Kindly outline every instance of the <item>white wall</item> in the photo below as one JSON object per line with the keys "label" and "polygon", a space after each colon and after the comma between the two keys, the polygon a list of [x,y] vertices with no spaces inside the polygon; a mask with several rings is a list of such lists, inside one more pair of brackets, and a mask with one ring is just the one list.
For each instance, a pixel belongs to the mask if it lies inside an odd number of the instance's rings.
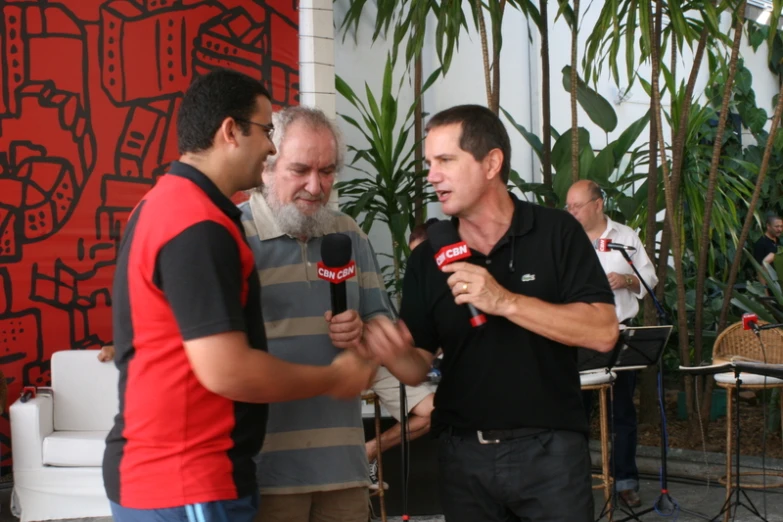
{"label": "white wall", "polygon": [[[746,31],[740,48],[740,56],[744,58],[745,65],[750,71],[753,77],[753,88],[755,92],[757,106],[765,110],[769,118],[773,117],[774,107],[771,100],[779,91],[778,79],[772,74],[768,67],[768,55],[767,44],[763,43],[755,53],[748,40]],[[768,25],[770,19],[769,12],[749,5],[746,12],[746,18]],[[772,121],[768,121],[766,128],[769,130]],[[779,29],[783,28],[783,21],[780,22]],[[746,135],[751,136],[746,131]]]}

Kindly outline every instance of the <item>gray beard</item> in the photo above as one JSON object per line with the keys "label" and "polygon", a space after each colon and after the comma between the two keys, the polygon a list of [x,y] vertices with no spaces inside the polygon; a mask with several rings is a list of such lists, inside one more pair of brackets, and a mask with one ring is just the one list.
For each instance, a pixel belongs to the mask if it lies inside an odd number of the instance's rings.
{"label": "gray beard", "polygon": [[336,218],[335,214],[323,204],[314,214],[309,216],[302,213],[293,202],[285,204],[280,203],[273,183],[262,186],[262,194],[267,203],[278,226],[282,232],[292,237],[308,239],[323,236],[333,231]]}

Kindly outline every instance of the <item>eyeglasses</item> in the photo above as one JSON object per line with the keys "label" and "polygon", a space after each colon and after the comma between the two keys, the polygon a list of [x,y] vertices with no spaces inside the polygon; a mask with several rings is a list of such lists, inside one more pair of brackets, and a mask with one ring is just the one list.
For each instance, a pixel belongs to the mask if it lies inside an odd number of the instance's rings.
{"label": "eyeglasses", "polygon": [[564,210],[569,211],[577,211],[584,207],[586,205],[592,202],[598,200],[596,199],[600,199],[596,197],[582,203],[567,204],[564,206]]}
{"label": "eyeglasses", "polygon": [[233,118],[237,121],[257,126],[264,130],[265,134],[267,138],[271,139],[275,129],[273,124],[263,124],[240,118]]}

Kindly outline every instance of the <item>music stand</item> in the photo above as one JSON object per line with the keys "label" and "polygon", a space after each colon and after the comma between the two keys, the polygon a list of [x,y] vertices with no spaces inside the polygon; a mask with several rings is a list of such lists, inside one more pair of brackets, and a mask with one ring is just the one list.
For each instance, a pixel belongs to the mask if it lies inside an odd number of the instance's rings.
{"label": "music stand", "polygon": [[[768,520],[763,517],[741,485],[740,450],[741,443],[740,436],[740,405],[739,396],[741,389],[742,380],[740,376],[741,372],[783,379],[783,365],[775,364],[768,364],[756,361],[751,361],[740,358],[733,358],[728,361],[715,364],[692,367],[686,367],[680,366],[680,371],[694,375],[705,375],[729,372],[733,372],[735,377],[734,406],[734,428],[736,437],[735,448],[735,480],[733,485],[729,484],[729,492],[720,511],[712,520],[716,520],[723,515],[729,516],[732,508],[736,511],[739,507],[743,507],[756,517],[766,522]],[[743,501],[740,495],[744,496],[747,504]]]}
{"label": "music stand", "polygon": [[[605,368],[615,371],[631,371],[640,370],[653,365],[660,365],[661,357],[672,330],[672,325],[660,326],[628,327],[621,330],[615,349],[607,353],[601,353],[588,351],[580,352],[580,358],[579,367],[580,371],[601,368]],[[597,520],[609,515],[611,511],[618,509],[616,480],[613,483],[612,508],[607,510],[605,505]],[[665,459],[666,455],[665,444],[662,444],[663,469],[665,470]],[[630,513],[619,507],[625,514],[630,515],[626,520],[637,517],[632,510]],[[611,426],[612,439],[614,444],[614,424],[612,419]]]}

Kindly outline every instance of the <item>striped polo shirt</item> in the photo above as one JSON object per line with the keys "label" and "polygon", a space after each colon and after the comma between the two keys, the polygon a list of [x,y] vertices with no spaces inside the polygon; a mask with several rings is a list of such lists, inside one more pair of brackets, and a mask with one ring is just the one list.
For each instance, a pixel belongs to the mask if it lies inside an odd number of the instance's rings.
{"label": "striped polo shirt", "polygon": [[[289,362],[314,365],[328,365],[340,351],[330,341],[324,313],[331,308],[329,283],[317,277],[317,262],[321,260],[321,236],[303,242],[280,231],[262,195],[256,191],[248,201],[241,204],[242,220],[255,260],[262,287],[262,312],[270,353]],[[260,491],[269,494],[286,494],[336,490],[369,485],[360,399],[347,401],[321,396],[316,398],[270,404],[265,443],[256,461]],[[346,283],[348,309],[356,309],[365,321],[378,314],[392,317],[391,308],[374,252],[367,237],[351,217],[335,211],[334,231],[348,235],[352,242],[352,258],[356,263],[357,275]]]}

